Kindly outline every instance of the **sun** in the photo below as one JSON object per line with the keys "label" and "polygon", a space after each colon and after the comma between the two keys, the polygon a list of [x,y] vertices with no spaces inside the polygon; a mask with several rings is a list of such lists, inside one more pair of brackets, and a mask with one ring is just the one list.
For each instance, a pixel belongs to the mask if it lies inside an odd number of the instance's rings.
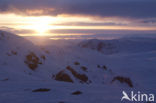
{"label": "sun", "polygon": [[37,21],[33,22],[32,23],[32,28],[30,29],[32,29],[37,33],[35,34],[39,36],[43,36],[47,35],[47,32],[52,28],[50,20],[46,18],[39,18]]}
{"label": "sun", "polygon": [[50,34],[48,32],[52,29],[53,29],[53,27],[52,23],[56,21],[55,18],[43,16],[41,17],[30,17],[26,19],[25,24],[27,24],[23,26],[23,28],[33,30],[34,31],[36,36],[46,36]]}
{"label": "sun", "polygon": [[50,28],[51,28],[50,24],[49,24],[46,22],[38,22],[37,24],[33,24],[32,27],[32,28],[36,33],[36,35],[42,36],[46,35]]}

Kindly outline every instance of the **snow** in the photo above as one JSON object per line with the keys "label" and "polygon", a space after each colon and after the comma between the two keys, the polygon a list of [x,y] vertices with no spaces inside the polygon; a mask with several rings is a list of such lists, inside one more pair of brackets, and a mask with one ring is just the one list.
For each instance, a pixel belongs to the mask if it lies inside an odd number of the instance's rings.
{"label": "snow", "polygon": [[[121,103],[122,92],[123,90],[128,92],[133,91],[140,91],[144,93],[151,93],[156,94],[156,89],[155,91],[156,83],[156,38],[140,38],[142,37],[134,38],[125,38],[109,40],[95,40],[97,39],[89,40],[47,40],[46,45],[38,45],[30,41],[11,33],[0,31],[0,97],[0,103]],[[33,52],[34,53],[41,63],[42,64],[37,63],[38,67],[33,70],[25,63],[27,55]],[[70,83],[65,81],[56,81],[55,76],[62,70],[70,76],[74,83]],[[112,82],[113,78],[117,76],[121,76],[125,78],[130,78],[133,84],[133,88],[129,87],[127,83],[121,83],[117,80],[114,82]],[[75,75],[84,75],[88,77],[88,82],[82,82],[81,79],[76,77],[71,71],[66,68],[69,66],[78,74]],[[34,90],[41,88],[47,88],[51,90],[47,92],[31,92]],[[80,91],[83,93],[79,95],[73,95],[71,94],[76,91]],[[82,67],[86,67],[86,71],[83,70]],[[45,55],[45,60],[41,57]],[[76,61],[79,64],[75,64]],[[103,68],[104,65],[107,68]],[[129,101],[124,101],[127,103]]]}

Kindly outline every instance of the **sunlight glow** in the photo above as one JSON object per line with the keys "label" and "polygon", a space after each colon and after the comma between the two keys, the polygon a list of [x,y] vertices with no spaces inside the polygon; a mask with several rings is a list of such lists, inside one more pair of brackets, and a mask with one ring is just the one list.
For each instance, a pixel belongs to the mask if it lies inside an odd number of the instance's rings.
{"label": "sunlight glow", "polygon": [[52,29],[51,23],[55,21],[55,18],[45,17],[37,17],[39,18],[32,17],[31,19],[30,17],[27,23],[29,24],[23,26],[25,27],[22,28],[27,29],[31,29],[35,31],[36,33],[36,35],[41,36],[45,36],[49,34],[47,34],[48,30]]}
{"label": "sunlight glow", "polygon": [[[17,33],[18,35],[25,36],[55,36],[60,35],[58,32],[58,35],[55,31],[53,34],[53,31],[58,30],[65,30],[63,29],[70,30],[139,30],[156,30],[156,26],[142,25],[140,23],[140,27],[139,25],[134,25],[130,24],[133,22],[130,20],[124,20],[117,18],[113,18],[97,19],[93,20],[92,18],[86,17],[82,17],[76,16],[78,17],[72,16],[50,16],[22,16],[14,14],[0,14],[0,30],[1,28],[3,29],[4,27],[4,30],[14,32],[12,33]],[[123,23],[127,25],[83,25],[83,23],[89,23],[94,24],[100,23],[107,24],[111,23],[118,24]],[[81,24],[79,25],[72,25],[72,23],[77,23],[77,22]],[[30,31],[34,31],[32,33],[28,32],[26,32],[30,30]],[[74,33],[73,33],[74,35],[76,34]],[[25,33],[24,31],[25,29]]]}
{"label": "sunlight glow", "polygon": [[29,27],[32,29],[36,31],[38,33],[36,34],[42,36],[46,35],[46,32],[50,29],[52,29],[50,25],[50,23],[51,23],[49,19],[45,18],[41,18],[36,21],[31,23],[32,25]]}

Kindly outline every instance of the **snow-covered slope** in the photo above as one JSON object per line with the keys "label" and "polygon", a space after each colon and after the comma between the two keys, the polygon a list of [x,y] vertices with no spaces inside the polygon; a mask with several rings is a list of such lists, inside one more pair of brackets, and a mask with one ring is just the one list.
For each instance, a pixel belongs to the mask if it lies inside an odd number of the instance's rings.
{"label": "snow-covered slope", "polygon": [[[48,45],[36,45],[25,39],[16,35],[6,32],[0,30],[0,88],[4,88],[0,90],[0,103],[12,103],[13,100],[16,103],[71,103],[121,103],[122,90],[129,91],[139,91],[149,93],[156,93],[155,89],[156,85],[156,63],[156,39],[148,38],[125,38],[113,40],[87,40],[83,41],[63,40],[52,40],[48,41]],[[47,93],[41,93],[45,91]],[[129,101],[124,101],[127,103]]]}
{"label": "snow-covered slope", "polygon": [[1,76],[0,74],[1,80],[5,79],[14,80],[21,80],[26,79],[29,77],[32,77],[30,78],[28,79],[33,79],[32,76],[31,76],[32,70],[34,70],[41,67],[44,62],[44,58],[42,57],[45,57],[44,53],[36,46],[29,41],[24,39],[24,38],[18,36],[7,32],[1,31],[0,32],[0,60]]}

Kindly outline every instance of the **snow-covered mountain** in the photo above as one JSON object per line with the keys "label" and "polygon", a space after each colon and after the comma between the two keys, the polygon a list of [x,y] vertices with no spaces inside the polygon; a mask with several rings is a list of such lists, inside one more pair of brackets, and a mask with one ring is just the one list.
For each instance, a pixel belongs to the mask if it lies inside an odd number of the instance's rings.
{"label": "snow-covered mountain", "polygon": [[79,45],[80,47],[85,48],[92,49],[100,52],[104,54],[108,54],[121,53],[131,53],[146,52],[156,50],[156,38],[152,39],[154,38],[136,38],[133,37],[129,38],[125,38],[110,40],[99,40],[95,39],[87,40],[80,42]]}
{"label": "snow-covered mountain", "polygon": [[60,40],[47,40],[49,45],[40,45],[34,44],[30,41],[11,33],[0,31],[0,88],[4,88],[0,90],[0,103],[12,103],[13,100],[16,103],[71,103],[120,103],[123,90],[128,91],[139,91],[149,93],[156,93],[155,89],[156,85],[156,68],[156,39],[150,38],[126,38],[111,40],[95,40],[97,39],[80,41]]}

